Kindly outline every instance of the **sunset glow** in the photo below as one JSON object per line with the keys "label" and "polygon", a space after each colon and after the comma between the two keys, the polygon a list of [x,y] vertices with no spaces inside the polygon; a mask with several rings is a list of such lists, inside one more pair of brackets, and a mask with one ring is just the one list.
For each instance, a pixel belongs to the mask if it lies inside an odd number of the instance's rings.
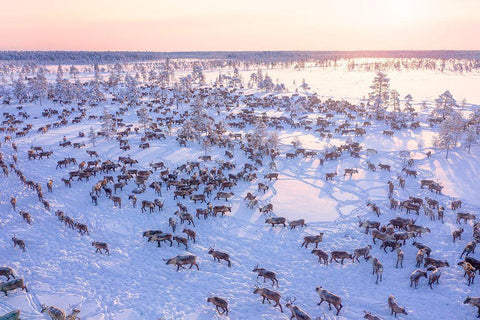
{"label": "sunset glow", "polygon": [[138,50],[161,51],[230,50],[370,50],[395,49],[480,49],[480,21],[477,16],[480,11],[480,0],[402,0],[351,0],[259,1],[247,0],[237,1],[143,0],[139,1],[109,0],[61,1],[57,0],[41,1],[26,0],[3,3],[0,15],[0,49],[7,50]]}

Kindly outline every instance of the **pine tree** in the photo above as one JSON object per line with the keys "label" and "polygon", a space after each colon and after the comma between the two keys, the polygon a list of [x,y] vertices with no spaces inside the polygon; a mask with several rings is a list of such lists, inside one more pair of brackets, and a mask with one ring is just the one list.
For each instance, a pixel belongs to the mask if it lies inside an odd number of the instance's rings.
{"label": "pine tree", "polygon": [[113,136],[115,132],[114,124],[113,119],[113,115],[108,112],[104,106],[102,120],[102,122],[101,126],[107,140],[110,140]]}
{"label": "pine tree", "polygon": [[465,126],[465,121],[462,117],[461,114],[455,111],[452,111],[447,115],[445,119],[440,125],[440,129],[438,135],[434,139],[434,146],[438,148],[446,150],[446,158],[448,158],[449,150],[455,148],[463,134]]}
{"label": "pine tree", "polygon": [[139,120],[139,122],[143,127],[145,133],[147,126],[147,125],[149,122],[149,116],[147,108],[144,106],[142,106],[137,112],[137,116]]}
{"label": "pine tree", "polygon": [[475,144],[478,140],[479,137],[478,128],[475,127],[477,126],[471,125],[469,126],[468,126],[464,136],[463,142],[468,151],[469,155],[470,153],[472,144]]}
{"label": "pine tree", "polygon": [[433,111],[444,119],[446,119],[447,115],[454,110],[454,109],[457,105],[456,101],[448,90],[443,93],[435,100],[436,104],[436,109]]}
{"label": "pine tree", "polygon": [[390,101],[394,112],[400,112],[400,96],[397,90],[394,89],[390,91]]}
{"label": "pine tree", "polygon": [[89,143],[91,143],[95,148],[96,136],[96,135],[93,129],[93,127],[90,127],[89,134],[88,132]]}
{"label": "pine tree", "polygon": [[369,93],[369,98],[370,102],[373,107],[374,111],[378,114],[385,106],[389,101],[389,78],[387,78],[386,74],[382,73],[383,72],[378,72],[374,79],[371,87],[369,87],[373,90]]}

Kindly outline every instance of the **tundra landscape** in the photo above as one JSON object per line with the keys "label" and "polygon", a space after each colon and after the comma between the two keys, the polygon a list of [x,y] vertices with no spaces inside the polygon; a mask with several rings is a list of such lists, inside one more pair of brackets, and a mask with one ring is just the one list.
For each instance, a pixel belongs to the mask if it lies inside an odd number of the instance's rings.
{"label": "tundra landscape", "polygon": [[[475,249],[480,228],[476,223],[480,147],[477,143],[480,123],[477,92],[473,89],[478,80],[479,60],[435,57],[391,58],[332,58],[287,59],[258,61],[252,56],[240,59],[163,59],[110,64],[52,65],[5,63],[2,68],[1,187],[1,236],[3,260],[0,308],[5,313],[18,310],[24,319],[75,319],[77,313],[83,319],[288,319],[338,319],[406,317],[417,320],[433,314],[439,319],[469,319],[477,315],[479,289],[474,280],[480,265]],[[416,86],[421,79],[435,79],[436,86]],[[349,98],[327,93],[350,90]]]}

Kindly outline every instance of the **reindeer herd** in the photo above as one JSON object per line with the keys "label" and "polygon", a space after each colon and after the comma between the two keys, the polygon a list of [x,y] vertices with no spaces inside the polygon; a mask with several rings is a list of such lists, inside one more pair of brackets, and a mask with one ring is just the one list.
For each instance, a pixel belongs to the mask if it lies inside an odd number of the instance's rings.
{"label": "reindeer herd", "polygon": [[[96,136],[114,138],[121,156],[106,158],[100,150],[94,150],[81,131],[70,141],[64,136],[55,147],[21,145],[23,137],[33,134],[44,134],[72,123],[86,122],[92,119],[86,113],[99,111],[83,105],[61,110],[45,109],[41,117],[44,122],[36,133],[30,131],[35,127],[27,121],[30,116],[19,107],[17,114],[6,112],[1,132],[5,132],[0,163],[6,178],[12,169],[23,188],[36,194],[48,218],[54,214],[67,230],[73,229],[88,240],[96,253],[115,256],[115,248],[111,251],[108,242],[94,240],[102,236],[99,231],[74,217],[74,212],[66,214],[58,204],[47,201],[48,194],[60,192],[62,188],[74,188],[79,184],[91,186],[85,196],[93,207],[106,202],[112,204],[114,210],[128,210],[131,214],[158,215],[168,223],[168,230],[154,226],[142,233],[149,243],[155,243],[158,249],[165,245],[188,251],[163,260],[178,271],[188,268],[200,270],[199,264],[206,263],[198,255],[211,255],[213,261],[234,268],[242,263],[235,256],[217,249],[210,243],[206,244],[202,234],[197,234],[197,225],[208,219],[228,219],[234,205],[240,204],[264,216],[265,233],[281,226],[290,232],[300,232],[307,227],[305,219],[291,220],[276,215],[273,204],[264,199],[281,175],[273,169],[280,158],[284,157],[286,163],[300,157],[306,161],[318,160],[321,167],[328,162],[340,162],[344,158],[360,159],[360,167],[344,168],[343,179],[353,180],[362,169],[383,175],[390,174],[396,170],[398,188],[404,189],[406,182],[412,185],[421,174],[412,158],[407,161],[402,169],[383,163],[374,164],[369,157],[378,154],[375,149],[366,149],[352,138],[364,136],[373,120],[395,123],[399,130],[411,127],[415,119],[396,121],[392,115],[376,115],[369,113],[363,105],[354,105],[344,101],[320,101],[316,96],[258,97],[221,89],[201,89],[193,90],[196,98],[206,102],[211,96],[224,102],[226,112],[230,111],[228,106],[241,102],[245,107],[238,113],[227,113],[223,122],[213,123],[203,138],[207,145],[225,149],[223,157],[207,154],[175,164],[162,159],[147,164],[130,156],[130,145],[140,138],[139,149],[149,149],[159,142],[174,136],[179,146],[196,145],[198,137],[195,132],[187,130],[193,115],[187,111],[181,112],[175,105],[180,102],[189,105],[193,102],[193,95],[165,97],[157,101],[142,101],[151,116],[157,116],[142,132],[134,123],[125,123],[122,116],[135,106],[119,107],[117,113],[111,114],[115,124],[113,132],[97,131]],[[419,195],[426,186],[430,197],[410,196],[406,199],[395,199],[396,182],[391,178],[387,184],[388,203],[367,201],[365,212],[372,211],[372,218],[358,220],[358,227],[372,238],[372,243],[365,243],[352,251],[323,247],[323,238],[329,236],[328,232],[319,232],[298,237],[299,248],[311,248],[319,263],[327,267],[335,262],[340,265],[360,264],[363,259],[371,264],[377,285],[383,281],[384,266],[381,261],[396,252],[396,268],[403,268],[408,259],[402,249],[410,241],[418,250],[415,259],[417,269],[410,274],[410,287],[417,288],[427,278],[429,288],[439,287],[442,268],[450,267],[449,262],[429,256],[439,253],[418,241],[432,233],[428,226],[416,224],[422,211],[432,223],[444,223],[444,219],[454,213],[460,228],[452,232],[453,242],[462,240],[462,233],[473,223],[473,238],[459,255],[461,267],[469,285],[473,284],[476,272],[480,270],[480,262],[472,257],[480,232],[480,225],[474,224],[477,216],[470,212],[459,212],[463,206],[461,200],[446,201],[442,192],[443,186],[435,180],[420,180]],[[242,131],[248,126],[252,127],[260,123],[280,131],[283,127],[299,128],[322,138],[350,136],[344,144],[321,151],[305,149],[295,143],[288,151],[280,150],[279,145],[258,142],[258,136]],[[251,271],[273,288],[255,286],[253,293],[262,297],[262,302],[272,303],[283,314],[282,302],[279,282],[275,272],[257,266]],[[20,170],[21,164],[53,162],[54,169],[62,175],[61,184],[50,178],[39,181],[28,180],[28,166]],[[315,120],[300,117],[292,111],[291,117],[256,114],[255,109],[285,106],[290,104],[301,105],[304,110],[319,115]],[[33,229],[37,218],[45,219],[45,213],[29,211],[20,196],[11,196],[10,205]],[[318,306],[325,302],[338,316],[344,308],[341,297],[320,286],[315,289],[320,299]],[[27,290],[23,279],[16,279],[10,267],[0,267],[0,275],[7,277],[7,281],[1,283],[1,291],[5,293],[17,289]],[[296,298],[287,298],[284,304],[291,313],[291,319],[312,319],[309,315],[296,304]],[[78,309],[74,309],[71,316],[66,316],[64,311],[52,306],[41,309],[53,319],[75,319]],[[213,304],[219,314],[229,315],[228,301],[218,296],[207,297],[207,302]],[[392,314],[407,314],[406,308],[399,305],[392,294],[386,302]],[[12,234],[13,246],[26,252],[28,243]],[[334,185],[339,178],[337,172],[324,172],[325,180]],[[393,212],[398,216],[383,224],[377,220],[382,219],[386,212]],[[468,298],[465,303],[478,307],[480,316],[480,298]],[[377,245],[386,255],[380,259],[372,255]],[[249,191],[242,201],[238,192],[242,187]],[[364,319],[380,319],[370,312],[365,312]],[[386,130],[382,133],[387,137],[395,136],[395,130]],[[343,122],[334,121],[334,115],[345,117]],[[54,159],[66,150],[70,156]],[[42,183],[47,185],[47,197],[42,192]],[[208,250],[199,250],[200,245],[208,245]],[[242,165],[238,164],[243,157],[249,159]],[[267,159],[270,169],[263,165]],[[177,223],[184,226],[177,231]],[[197,255],[188,252],[196,249]],[[137,199],[142,207],[137,208]]]}

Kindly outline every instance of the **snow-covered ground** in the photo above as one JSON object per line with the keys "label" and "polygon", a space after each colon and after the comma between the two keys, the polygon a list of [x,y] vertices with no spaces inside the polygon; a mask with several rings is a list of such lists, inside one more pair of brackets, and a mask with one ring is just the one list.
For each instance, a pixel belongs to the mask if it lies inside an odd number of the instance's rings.
{"label": "snow-covered ground", "polygon": [[[321,151],[330,144],[339,145],[347,139],[336,134],[330,141],[309,132],[288,128],[279,131],[281,143],[276,171],[260,166],[257,180],[252,183],[241,181],[231,189],[235,195],[228,203],[233,211],[222,217],[195,220],[196,243],[189,243],[189,252],[198,256],[199,269],[177,271],[162,260],[186,252],[184,247],[163,245],[159,248],[142,237],[143,230],[156,229],[170,232],[167,219],[174,216],[177,201],[186,204],[191,214],[206,204],[195,204],[187,199],[173,200],[173,190],[162,189],[163,210],[151,214],[140,212],[140,201],[157,199],[152,188],[138,196],[137,208],[133,208],[128,196],[136,186],[132,181],[118,194],[122,199],[122,208],[118,208],[102,193],[97,206],[92,205],[89,193],[92,187],[103,175],[93,177],[88,181],[72,182],[72,188],[65,187],[61,180],[77,166],[55,169],[57,161],[67,157],[75,157],[78,162],[91,160],[84,150],[97,150],[101,160],[117,160],[119,156],[130,156],[140,162],[132,168],[148,170],[151,162],[164,161],[168,167],[175,168],[189,160],[196,161],[204,152],[198,144],[191,142],[181,148],[173,135],[164,140],[150,141],[150,149],[138,149],[141,133],[128,136],[132,150],[120,151],[117,142],[99,138],[94,148],[86,138],[78,138],[78,131],[100,130],[99,120],[84,120],[80,123],[52,129],[44,134],[36,132],[46,122],[38,105],[24,108],[33,116],[28,121],[35,128],[24,137],[13,138],[18,147],[18,168],[31,180],[41,183],[52,210],[45,210],[34,192],[24,187],[14,173],[0,179],[0,240],[2,264],[14,268],[18,276],[25,279],[29,292],[13,291],[8,297],[0,296],[0,314],[20,308],[23,319],[47,319],[40,312],[40,304],[53,305],[69,311],[75,307],[81,309],[81,319],[148,319],[287,319],[286,297],[297,298],[296,303],[310,315],[324,319],[361,319],[365,309],[383,318],[391,318],[387,303],[389,294],[395,295],[400,305],[406,307],[409,316],[398,315],[406,319],[472,319],[476,314],[475,308],[461,304],[467,296],[480,296],[478,284],[468,286],[461,267],[456,265],[463,247],[471,240],[472,225],[461,224],[465,229],[462,240],[452,243],[451,232],[459,227],[455,222],[455,214],[448,205],[452,199],[463,199],[462,211],[476,213],[480,207],[478,179],[480,172],[480,147],[474,146],[470,155],[463,151],[453,151],[447,161],[441,151],[429,159],[425,157],[435,130],[423,124],[421,128],[398,131],[392,138],[382,135],[385,125],[377,121],[367,129],[367,136],[354,138],[364,147],[358,159],[345,154],[339,159],[321,165],[319,159],[285,158],[285,152],[292,152],[291,141],[297,136],[307,149]],[[445,222],[431,221],[421,211],[416,223],[429,228],[432,232],[417,240],[433,248],[432,257],[449,261],[450,267],[443,268],[439,286],[430,289],[425,278],[416,289],[410,287],[409,275],[415,268],[416,249],[409,239],[403,249],[405,256],[404,269],[395,269],[396,253],[384,253],[358,225],[358,217],[386,223],[395,216],[409,217],[405,212],[390,210],[386,183],[395,181],[394,199],[404,200],[411,196],[435,198],[446,207]],[[460,98],[479,102],[478,92],[471,85],[478,82],[478,76],[444,75],[433,73],[407,72],[403,74],[390,74],[392,86],[403,94],[411,93],[418,102],[432,98],[447,89]],[[305,78],[319,95],[357,99],[367,94],[372,74],[279,70],[268,73],[286,83]],[[310,249],[300,248],[304,236],[324,233],[323,242],[318,246],[325,251],[344,250],[351,252],[372,243],[372,252],[384,265],[383,281],[377,285],[368,262],[320,265]],[[257,264],[277,273],[285,314],[268,304],[262,305],[260,296],[252,294],[257,278],[252,269]],[[256,194],[261,206],[272,202],[275,216],[282,216],[290,220],[305,218],[307,227],[294,229],[267,226],[258,208],[249,209],[243,199],[248,192]],[[398,154],[405,149],[410,151],[419,175],[417,179],[406,177],[406,189],[400,189],[396,182],[405,164]],[[324,304],[318,306],[317,286],[321,286],[340,296],[344,307],[338,317]],[[89,226],[90,235],[82,235],[68,228],[54,216],[57,209]],[[229,316],[219,316],[206,300],[211,295],[223,296],[229,303]],[[438,179],[444,187],[442,196],[420,188],[419,179]],[[51,159],[28,160],[27,151],[33,145],[55,152]],[[214,261],[207,251],[211,247],[230,253],[232,267]],[[222,149],[213,146],[209,152],[215,160],[201,165],[210,168],[227,159]],[[91,241],[106,241],[110,248],[111,255],[99,255],[91,245]],[[368,171],[366,160],[375,163],[391,164],[392,171]],[[85,142],[87,146],[80,149],[58,147],[64,135],[71,142]],[[237,146],[235,152],[236,173],[249,160]],[[1,150],[7,163],[12,163],[13,148],[2,140]],[[13,246],[10,238],[14,235],[26,241],[26,253]],[[382,214],[378,219],[365,204],[370,201],[380,205]],[[19,209],[31,212],[33,225],[26,224],[18,213]],[[136,110],[130,109],[124,117],[125,123],[137,123]],[[279,180],[270,182],[262,177],[271,171],[279,172]],[[357,168],[359,172],[351,178],[342,176],[345,168]],[[270,188],[266,193],[257,191],[257,182],[266,182]],[[99,106],[88,110],[88,115],[100,115],[103,109]],[[46,192],[46,181],[54,179],[53,193]],[[17,113],[16,105],[2,107],[3,112]],[[325,181],[326,172],[338,172],[333,181]],[[10,196],[17,196],[17,211],[12,210]],[[209,199],[214,205],[226,204],[223,200],[215,200]],[[367,147],[377,150],[377,154],[366,154]],[[160,180],[156,171],[148,182]],[[185,227],[178,222],[176,235]],[[50,105],[62,111],[63,106]],[[334,120],[345,119],[336,114]],[[117,105],[107,107],[114,111]]]}

